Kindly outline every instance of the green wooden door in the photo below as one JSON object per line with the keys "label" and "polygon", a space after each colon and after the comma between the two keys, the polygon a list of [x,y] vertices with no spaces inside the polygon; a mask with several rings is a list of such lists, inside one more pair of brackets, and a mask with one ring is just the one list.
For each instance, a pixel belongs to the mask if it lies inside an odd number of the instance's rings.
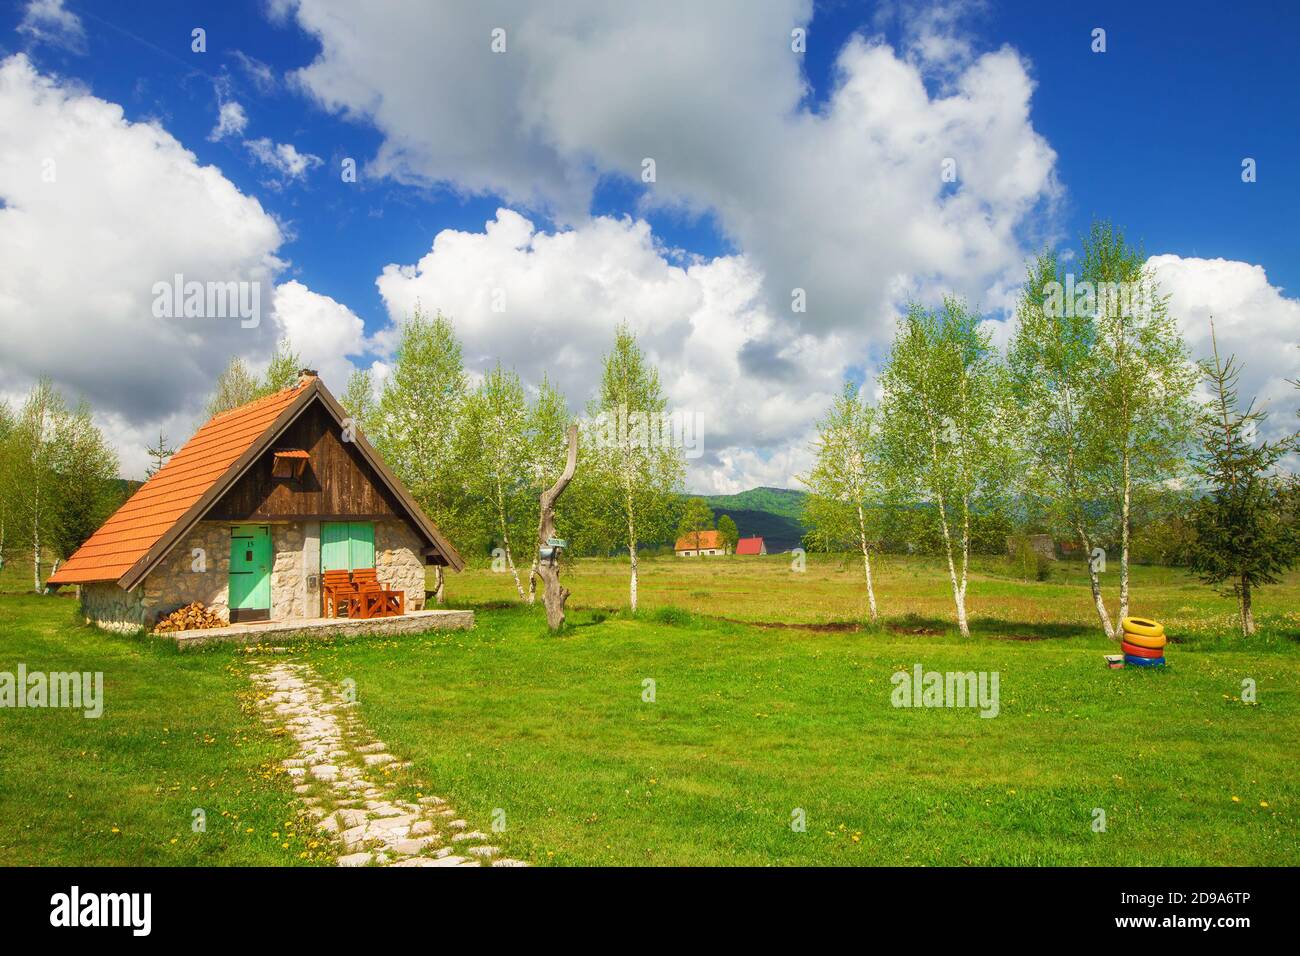
{"label": "green wooden door", "polygon": [[271,604],[271,541],[269,527],[264,525],[245,525],[232,527],[229,578],[229,605],[232,619],[259,616],[254,613],[245,615],[236,613],[241,611],[256,612],[269,611]]}
{"label": "green wooden door", "polygon": [[351,570],[349,548],[349,522],[328,522],[322,524],[321,539],[321,572],[333,570]]}
{"label": "green wooden door", "polygon": [[373,524],[366,522],[351,522],[349,526],[349,550],[351,569],[368,568],[375,568],[375,553],[374,530]]}
{"label": "green wooden door", "polygon": [[374,568],[375,562],[374,525],[369,522],[327,522],[322,524],[321,539],[321,571],[336,570],[355,570],[361,568]]}

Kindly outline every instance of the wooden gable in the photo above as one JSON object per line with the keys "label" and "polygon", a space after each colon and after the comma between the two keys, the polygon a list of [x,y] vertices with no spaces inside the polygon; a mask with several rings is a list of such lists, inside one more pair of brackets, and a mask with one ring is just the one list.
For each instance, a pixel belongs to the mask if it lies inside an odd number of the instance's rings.
{"label": "wooden gable", "polygon": [[[294,421],[215,504],[205,517],[212,520],[247,522],[274,520],[330,520],[348,518],[375,520],[399,517],[406,519],[405,511],[353,442],[343,441],[341,427],[320,403],[313,403]],[[276,452],[306,452],[306,461],[299,475],[276,476]]]}

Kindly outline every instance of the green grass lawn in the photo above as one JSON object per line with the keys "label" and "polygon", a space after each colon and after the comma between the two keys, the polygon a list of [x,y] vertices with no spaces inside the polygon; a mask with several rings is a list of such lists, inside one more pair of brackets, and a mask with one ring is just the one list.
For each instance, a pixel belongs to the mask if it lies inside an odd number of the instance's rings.
{"label": "green grass lawn", "polygon": [[[80,710],[0,708],[0,865],[266,865],[310,862],[331,856],[332,848],[317,841],[310,823],[302,819],[278,762],[293,751],[289,742],[272,736],[254,715],[243,657],[226,648],[216,653],[182,654],[158,641],[104,634],[75,622],[76,602],[63,597],[0,596],[0,671],[15,672],[20,662],[30,671],[102,671],[104,711],[99,719],[87,719]],[[194,832],[195,809],[205,811],[206,832]]]}
{"label": "green grass lawn", "polygon": [[[1115,649],[1088,624],[1086,589],[1071,580],[1024,585],[988,566],[972,586],[981,610],[972,639],[959,639],[947,629],[941,579],[927,562],[894,561],[881,583],[881,609],[897,615],[884,630],[779,628],[737,622],[849,619],[859,582],[832,561],[814,562],[803,579],[786,578],[775,563],[650,563],[643,614],[609,613],[627,565],[585,565],[572,578],[575,627],[557,638],[546,634],[540,611],[502,606],[504,577],[480,571],[452,578],[450,594],[478,611],[475,631],[296,645],[293,653],[331,680],[354,680],[363,719],[474,827],[488,831],[497,808],[505,812],[506,829],[492,838],[508,854],[540,864],[1128,864],[1295,865],[1300,862],[1296,741],[1300,740],[1300,648],[1296,635],[1294,581],[1260,596],[1265,635],[1248,645],[1213,623],[1230,619],[1230,604],[1173,570],[1139,569],[1136,609],[1164,617],[1177,638],[1166,671],[1105,670],[1100,656]],[[71,623],[72,603],[62,599],[0,597],[0,667],[96,667],[106,672],[108,710],[100,722],[65,713],[0,711],[0,862],[298,863],[299,842],[284,850],[270,834],[294,819],[287,779],[269,768],[287,749],[245,711],[249,656],[227,648],[180,654],[142,639],[106,636]],[[891,674],[920,662],[927,670],[998,671],[1001,713],[983,720],[974,709],[899,709],[891,706]],[[188,832],[190,807],[207,806],[210,831],[201,837]],[[731,621],[699,617],[671,606],[696,603]],[[1258,684],[1258,704],[1239,701],[1244,677]],[[1106,832],[1093,832],[1094,809],[1106,811]],[[806,833],[790,828],[796,809],[806,814]],[[642,700],[646,678],[655,681],[655,702]]]}

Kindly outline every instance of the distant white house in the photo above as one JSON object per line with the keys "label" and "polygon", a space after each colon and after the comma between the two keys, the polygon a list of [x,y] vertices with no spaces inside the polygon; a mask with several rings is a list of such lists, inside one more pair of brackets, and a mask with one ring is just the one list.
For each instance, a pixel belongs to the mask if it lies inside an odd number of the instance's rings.
{"label": "distant white house", "polygon": [[675,554],[680,557],[689,557],[723,555],[727,554],[720,533],[715,530],[707,530],[688,534],[678,539],[675,545]]}

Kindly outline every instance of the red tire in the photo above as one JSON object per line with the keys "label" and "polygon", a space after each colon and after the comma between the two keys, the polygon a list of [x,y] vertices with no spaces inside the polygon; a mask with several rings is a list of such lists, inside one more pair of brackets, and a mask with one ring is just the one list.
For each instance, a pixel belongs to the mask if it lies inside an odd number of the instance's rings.
{"label": "red tire", "polygon": [[1137,657],[1152,659],[1165,656],[1163,648],[1155,649],[1137,646],[1129,643],[1125,641],[1121,643],[1122,653]]}

